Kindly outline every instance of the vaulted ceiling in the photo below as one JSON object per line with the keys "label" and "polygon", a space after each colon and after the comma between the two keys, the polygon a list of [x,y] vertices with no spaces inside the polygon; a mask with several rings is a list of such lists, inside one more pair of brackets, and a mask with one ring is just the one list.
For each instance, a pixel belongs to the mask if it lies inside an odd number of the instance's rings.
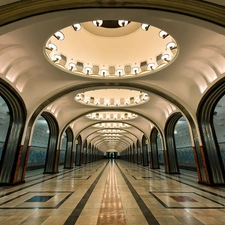
{"label": "vaulted ceiling", "polygon": [[[144,134],[148,137],[152,128],[156,126],[159,131],[163,132],[168,118],[174,113],[187,111],[196,123],[196,112],[200,101],[209,88],[225,75],[225,31],[221,26],[199,18],[169,11],[140,8],[139,9],[118,7],[96,8],[89,7],[87,1],[87,7],[67,10],[54,11],[37,14],[7,24],[0,28],[0,76],[17,91],[24,101],[28,114],[28,120],[36,110],[40,109],[39,116],[44,111],[48,111],[54,115],[58,122],[61,133],[69,126],[73,129],[75,136],[81,134],[82,138],[86,139],[94,145],[100,142],[105,144],[99,145],[100,150],[105,151],[110,148],[120,151],[137,140]],[[98,20],[116,23],[120,20],[130,21],[127,25],[123,24],[115,28],[109,27],[95,26],[92,21]],[[20,1],[2,7],[2,16],[6,11],[7,7],[13,10],[15,6],[19,6]],[[222,101],[218,110],[218,115],[224,119],[225,105]],[[111,135],[106,136],[102,135],[101,130],[110,130]],[[1,106],[1,120],[6,119],[3,115],[6,110]],[[126,131],[122,136],[116,135],[118,130]],[[146,31],[141,28],[143,24],[150,25]],[[74,29],[73,24],[79,24],[79,29]],[[160,36],[160,31],[165,31],[165,36]],[[215,4],[205,3],[209,6],[217,7]],[[214,2],[223,5],[223,0]],[[29,6],[29,1],[23,1],[24,4]],[[173,42],[171,49],[166,45]],[[178,129],[183,130],[181,122]],[[178,131],[184,138],[186,134]],[[62,41],[58,35],[63,34]],[[224,6],[219,9],[225,12]],[[222,127],[221,123],[217,123]]]}

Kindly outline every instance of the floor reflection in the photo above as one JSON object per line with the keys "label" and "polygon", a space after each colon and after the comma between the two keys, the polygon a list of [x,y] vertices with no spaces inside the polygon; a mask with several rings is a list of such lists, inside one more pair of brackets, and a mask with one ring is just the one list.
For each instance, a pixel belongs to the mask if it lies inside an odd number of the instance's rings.
{"label": "floor reflection", "polygon": [[114,160],[111,160],[111,164],[109,173],[107,179],[105,189],[98,219],[97,225],[104,225],[108,224],[113,225],[113,224],[118,225],[126,225],[126,222],[124,213],[121,200],[120,194],[118,188],[116,175],[115,171],[115,167]]}

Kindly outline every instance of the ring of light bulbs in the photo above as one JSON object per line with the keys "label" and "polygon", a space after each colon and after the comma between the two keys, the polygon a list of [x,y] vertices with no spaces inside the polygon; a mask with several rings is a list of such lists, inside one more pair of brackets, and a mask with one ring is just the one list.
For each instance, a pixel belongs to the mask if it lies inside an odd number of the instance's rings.
{"label": "ring of light bulbs", "polygon": [[103,134],[100,136],[109,137],[120,137],[124,135],[113,133],[109,133],[111,134]]}
{"label": "ring of light bulbs", "polygon": [[[84,104],[92,106],[105,107],[126,107],[130,106],[139,105],[145,103],[149,100],[149,97],[147,93],[139,91],[131,90],[130,90],[129,96],[128,93],[126,97],[124,97],[117,98],[106,96],[108,97],[104,97],[98,98],[100,97],[95,96],[96,92],[101,91],[101,89],[94,90],[94,92],[88,92],[78,93],[75,97],[74,99],[78,102]],[[107,89],[105,90],[112,92],[113,94],[115,90],[118,94],[121,90],[121,96],[123,96],[122,92],[126,91],[127,94],[129,91],[126,89]],[[130,119],[134,117],[136,118],[138,116],[134,114],[124,114],[124,118],[122,114],[120,118],[123,119]],[[92,119],[102,119],[101,118],[99,113],[98,118],[97,118],[96,114],[92,114],[92,115],[89,114]],[[110,119],[114,117],[118,114],[113,114],[112,117],[110,114]],[[106,114],[106,119],[108,119],[107,116]]]}
{"label": "ring of light bulbs", "polygon": [[[144,60],[139,62],[138,61],[139,65],[135,65],[127,64],[123,66],[119,65],[115,67],[116,66],[110,66],[106,69],[103,64],[102,66],[94,65],[91,66],[89,61],[88,63],[70,60],[68,60],[62,49],[58,49],[57,44],[58,41],[65,41],[65,36],[62,29],[61,31],[58,31],[53,34],[46,43],[45,47],[45,51],[48,58],[50,62],[51,62],[57,67],[74,74],[86,76],[94,78],[117,78],[130,77],[139,75],[152,73],[165,66],[172,62],[175,57],[177,53],[177,44],[173,38],[169,38],[169,40],[165,47],[165,52],[158,55],[153,59],[146,61]],[[165,39],[171,35],[166,32],[167,31],[161,30],[159,32],[159,38]],[[73,30],[77,32],[82,29],[82,24],[77,23],[70,26]],[[151,25],[144,23],[140,25],[141,29],[146,32],[151,29]],[[128,26],[129,22],[130,21],[124,20],[118,20],[118,24],[122,27]],[[94,20],[93,22],[94,26],[99,27],[103,24],[103,20]],[[65,29],[69,27],[63,28]]]}
{"label": "ring of light bulbs", "polygon": [[94,125],[93,126],[93,127],[98,128],[104,128],[108,129],[109,128],[122,129],[132,127],[128,124],[124,123],[98,123]]}
{"label": "ring of light bulbs", "polygon": [[127,131],[119,129],[103,129],[96,131],[99,133],[109,134],[113,133],[117,134],[118,132],[118,134],[122,133],[126,133]]}
{"label": "ring of light bulbs", "polygon": [[116,121],[125,120],[129,120],[137,118],[138,116],[137,114],[126,112],[97,112],[95,113],[91,113],[86,115],[87,118],[94,120],[118,120]]}

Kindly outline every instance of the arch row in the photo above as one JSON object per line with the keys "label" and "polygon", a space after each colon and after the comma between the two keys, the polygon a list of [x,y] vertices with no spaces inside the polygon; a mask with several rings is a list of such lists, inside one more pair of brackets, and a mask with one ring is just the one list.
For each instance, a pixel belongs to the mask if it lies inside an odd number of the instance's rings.
{"label": "arch row", "polygon": [[[219,149],[212,120],[215,107],[221,97],[225,94],[224,79],[216,83],[205,95],[199,105],[197,116],[204,145],[200,146],[193,146],[193,150],[195,158],[196,167],[199,177],[199,182],[208,184],[219,185],[224,183],[224,167],[219,153]],[[20,145],[23,132],[27,133],[29,130],[24,131],[26,111],[24,104],[18,94],[3,81],[1,81],[1,95],[9,107],[11,120],[9,129],[6,140],[1,161],[0,174],[1,184],[12,184],[25,181],[24,180],[29,152],[29,147],[26,152],[22,155],[23,146]],[[127,143],[123,146],[127,149],[121,152],[121,158],[134,162],[148,166],[150,162],[151,169],[155,169],[159,168],[159,163],[157,149],[157,141],[158,130],[155,126],[149,135],[150,144],[144,134],[141,141],[131,144]],[[102,152],[98,149],[99,145],[95,146],[91,146],[86,140],[83,141],[79,135],[74,141],[74,135],[72,130],[69,126],[65,131],[67,135],[67,145],[66,160],[64,164],[64,168],[72,168],[73,164],[79,167],[83,162],[87,163],[91,161],[91,156],[95,150],[95,160],[103,157]],[[176,112],[168,118],[163,135],[166,141],[166,146],[164,146],[164,156],[165,172],[171,174],[180,172],[177,160],[174,136],[174,128],[177,121],[182,117],[181,113]],[[50,134],[45,164],[44,173],[53,173],[58,172],[59,158],[60,149],[57,149],[59,138],[59,128],[56,119],[49,112],[44,112],[40,115],[45,118],[49,126]],[[13,151],[15,161],[9,160],[16,165],[9,169],[8,167],[10,150],[10,158],[11,160]],[[12,137],[12,131],[18,133]],[[191,127],[193,132],[192,124],[189,121]],[[197,147],[201,150],[197,152]],[[214,160],[208,160],[212,158],[212,155]],[[84,153],[86,154],[83,161]]]}

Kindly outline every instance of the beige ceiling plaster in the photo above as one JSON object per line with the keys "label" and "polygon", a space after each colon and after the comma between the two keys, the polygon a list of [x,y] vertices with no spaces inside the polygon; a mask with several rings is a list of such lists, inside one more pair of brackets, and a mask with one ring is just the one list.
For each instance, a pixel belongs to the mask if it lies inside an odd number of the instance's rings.
{"label": "beige ceiling plaster", "polygon": [[[124,9],[91,9],[86,10],[74,10],[37,16],[33,18],[23,20],[2,28],[0,30],[3,34],[8,29],[19,28],[0,37],[1,44],[0,48],[1,54],[0,59],[1,77],[15,87],[23,98],[28,110],[28,120],[36,108],[36,107],[52,96],[70,87],[78,88],[81,84],[84,86],[90,83],[98,85],[99,80],[77,77],[59,70],[50,64],[44,56],[43,50],[43,46],[48,37],[56,31],[75,22],[80,22],[94,19],[97,15],[101,15],[103,19],[119,18],[123,15],[129,19],[140,22],[148,22],[169,32],[176,40],[179,43],[180,51],[178,58],[169,66],[164,70],[159,71],[147,77],[142,77],[129,80],[129,84],[134,86],[143,85],[147,87],[152,87],[170,96],[187,108],[194,119],[198,104],[206,90],[224,75],[224,34],[224,30],[215,25],[189,17],[160,11]],[[74,96],[68,94],[53,103],[53,109],[61,128],[65,126],[74,116],[75,110],[78,114],[87,113],[92,110],[87,106],[79,106],[70,101]],[[144,105],[134,111],[139,111],[146,115],[162,127],[166,119],[166,115],[168,100],[164,100],[159,109],[157,103],[163,98],[155,96],[154,104],[150,105]],[[118,81],[126,86],[127,81]],[[213,30],[221,32],[221,34],[215,33]],[[205,46],[209,46],[210,49],[205,50]],[[65,110],[59,105],[65,106]],[[33,25],[28,24],[35,21]],[[106,87],[109,82],[105,82]],[[200,27],[202,24],[205,28]],[[205,54],[211,52],[211,54]]]}

